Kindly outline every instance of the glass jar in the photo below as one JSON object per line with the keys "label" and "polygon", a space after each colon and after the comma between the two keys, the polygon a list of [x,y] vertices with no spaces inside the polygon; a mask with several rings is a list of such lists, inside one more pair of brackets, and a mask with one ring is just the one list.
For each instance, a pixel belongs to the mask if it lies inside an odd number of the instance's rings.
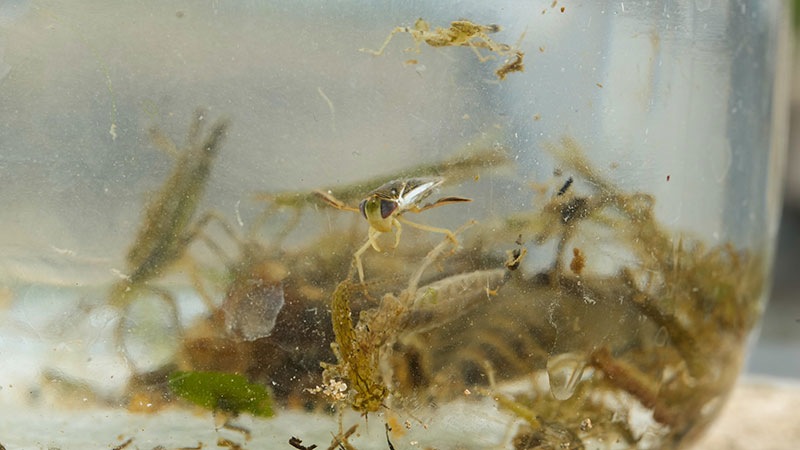
{"label": "glass jar", "polygon": [[735,382],[749,338],[764,308],[777,225],[787,110],[788,29],[784,1],[472,2],[301,2],[167,3],[154,1],[45,3],[19,0],[0,4],[0,110],[3,225],[0,303],[0,443],[9,448],[186,447],[319,448],[671,448],[688,444],[712,421]]}

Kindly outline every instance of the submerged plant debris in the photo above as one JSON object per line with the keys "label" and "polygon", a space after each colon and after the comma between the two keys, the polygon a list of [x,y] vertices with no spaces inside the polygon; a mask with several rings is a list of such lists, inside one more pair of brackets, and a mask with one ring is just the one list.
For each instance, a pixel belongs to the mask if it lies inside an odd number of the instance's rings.
{"label": "submerged plant debris", "polygon": [[249,383],[245,377],[237,374],[214,372],[192,372],[176,371],[169,376],[169,387],[176,395],[197,405],[213,411],[220,411],[235,414],[248,413],[258,417],[269,417],[273,415],[269,393],[265,387],[257,384]]}
{"label": "submerged plant debris", "polygon": [[[224,224],[226,218],[210,213],[194,218],[211,161],[202,151],[218,148],[228,122],[218,122],[207,137],[201,137],[201,113],[196,114],[188,145],[171,179],[145,213],[146,223],[128,254],[132,276],[114,286],[112,300],[122,308],[140,292],[168,292],[150,284],[191,253],[190,242],[201,240],[213,256],[211,261],[195,262],[188,289],[205,301],[207,313],[180,330],[180,344],[171,361],[158,369],[133,373],[122,403],[154,405],[146,411],[177,405],[176,398],[231,416],[245,413],[266,420],[285,409],[338,417],[338,430],[331,430],[331,449],[379,448],[438,447],[436,428],[416,418],[450,409],[450,402],[465,402],[508,424],[509,437],[496,436],[496,446],[508,448],[604,448],[607,443],[632,448],[679,447],[710,423],[738,374],[744,343],[760,314],[766,268],[764,254],[728,243],[710,246],[700,238],[664,227],[655,216],[656,197],[643,192],[625,191],[593,166],[584,149],[570,137],[543,146],[556,163],[555,177],[535,185],[530,205],[476,222],[467,216],[452,236],[411,230],[396,249],[365,253],[366,281],[355,277],[358,248],[364,246],[365,220],[333,222],[287,247],[281,239],[295,230],[277,217],[283,208],[295,213],[331,202],[325,195],[355,206],[388,180],[411,180],[418,176],[441,177],[445,199],[459,195],[459,184],[490,180],[500,166],[511,167],[511,149],[479,148],[446,160],[397,170],[366,181],[317,190],[264,194],[269,210],[241,232]],[[364,442],[348,410],[389,423],[379,442]],[[90,383],[53,374],[61,392],[108,403],[108,396],[94,395]],[[288,428],[282,441],[298,449],[317,447],[303,443],[304,430]],[[218,218],[220,234],[197,231],[209,221]],[[412,441],[404,433],[402,422],[420,424]],[[153,133],[164,148],[171,148],[163,136]],[[183,201],[166,193],[179,193]]]}
{"label": "submerged plant debris", "polygon": [[307,445],[309,446],[304,445],[302,440],[297,438],[293,436],[293,437],[290,438],[289,443],[291,446],[299,450],[313,450],[317,448],[317,444]]}
{"label": "submerged plant debris", "polygon": [[[580,145],[568,137],[547,147],[564,172],[572,173],[582,188],[559,189],[531,212],[521,212],[504,219],[506,231],[494,237],[507,242],[519,233],[531,234],[537,243],[558,242],[552,268],[528,277],[515,277],[492,304],[478,308],[464,320],[436,328],[418,339],[406,342],[396,356],[414,354],[414,380],[448,379],[449,390],[438,386],[427,393],[436,403],[455,398],[466,386],[483,385],[482,391],[524,424],[512,441],[513,448],[585,448],[589,443],[615,442],[627,447],[662,445],[673,447],[701,431],[716,414],[739,371],[744,342],[759,316],[764,286],[765,258],[727,243],[710,248],[697,238],[669,231],[656,220],[653,209],[656,200],[647,194],[623,192],[593,169]],[[605,258],[608,247],[634,256],[616,262],[613,271],[594,262],[593,254]],[[503,383],[526,380],[528,391],[503,394]],[[637,406],[649,412],[651,420],[643,426],[633,420]],[[405,395],[420,395],[420,385],[407,384]],[[592,240],[594,235],[602,238],[603,245],[588,245]]]}
{"label": "submerged plant debris", "polygon": [[[504,280],[504,271],[500,269],[474,272],[452,276],[418,288],[418,283],[425,270],[443,251],[449,242],[445,240],[430,251],[399,297],[387,292],[377,308],[362,311],[357,325],[353,324],[351,317],[350,298],[356,287],[348,280],[341,282],[334,292],[331,307],[333,327],[336,340],[334,347],[338,362],[337,366],[326,364],[323,378],[330,380],[342,378],[348,380],[353,394],[346,400],[356,411],[375,412],[386,406],[385,401],[390,392],[380,370],[383,361],[391,355],[393,344],[402,337],[438,327],[459,318],[476,307],[479,302],[492,295],[496,295],[496,289]],[[469,224],[456,232],[461,232]]]}

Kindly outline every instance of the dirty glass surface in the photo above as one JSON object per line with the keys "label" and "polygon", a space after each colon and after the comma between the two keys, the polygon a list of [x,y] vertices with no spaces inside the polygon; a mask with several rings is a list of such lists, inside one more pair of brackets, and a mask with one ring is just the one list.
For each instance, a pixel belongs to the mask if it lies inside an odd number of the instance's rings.
{"label": "dirty glass surface", "polygon": [[786,115],[786,13],[780,1],[741,1],[323,2],[9,1],[0,2],[0,442],[6,448],[438,448],[672,448],[689,444],[712,421],[739,373],[747,343],[765,305],[776,228]]}

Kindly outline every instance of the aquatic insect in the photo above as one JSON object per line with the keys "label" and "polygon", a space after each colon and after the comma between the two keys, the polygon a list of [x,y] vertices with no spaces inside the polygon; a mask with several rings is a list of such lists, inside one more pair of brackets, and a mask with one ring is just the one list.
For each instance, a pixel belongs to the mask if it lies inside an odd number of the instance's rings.
{"label": "aquatic insect", "polygon": [[492,57],[482,57],[476,48],[486,48],[500,55],[506,54],[511,48],[505,44],[498,44],[488,37],[488,33],[495,33],[502,29],[497,25],[479,25],[466,20],[452,21],[450,28],[437,27],[432,32],[429,24],[421,18],[415,22],[414,27],[395,27],[378,50],[360,49],[360,51],[380,56],[396,33],[408,33],[414,38],[416,53],[420,52],[419,45],[424,42],[433,47],[462,46],[472,47],[482,63]]}
{"label": "aquatic insect", "polygon": [[[370,337],[361,337],[352,323],[351,311],[349,303],[351,294],[355,291],[356,286],[347,279],[339,284],[334,293],[331,308],[333,328],[336,338],[336,347],[335,352],[340,362],[339,366],[331,366],[329,371],[337,376],[342,376],[350,380],[353,389],[356,393],[351,402],[352,407],[357,411],[374,412],[380,408],[389,391],[380,379],[378,371],[379,354],[375,350],[380,346],[372,344]],[[323,365],[327,370],[329,366]]]}
{"label": "aquatic insect", "polygon": [[[436,27],[432,32],[429,24],[420,18],[415,23],[413,27],[397,27],[391,31],[380,48],[376,50],[362,48],[360,51],[380,56],[388,45],[396,33],[408,33],[413,37],[415,46],[414,50],[420,54],[420,44],[424,42],[433,47],[464,46],[470,47],[481,62],[493,59],[492,55],[482,56],[478,49],[482,48],[501,56],[509,56],[503,66],[495,72],[500,80],[504,80],[507,73],[524,71],[523,59],[524,55],[520,50],[512,51],[512,47],[506,44],[496,42],[487,35],[500,31],[501,27],[497,25],[480,25],[464,19],[452,22],[449,28]],[[405,51],[412,51],[411,47]]]}
{"label": "aquatic insect", "polygon": [[[444,177],[447,183],[454,183],[475,177],[477,171],[484,171],[490,168],[510,165],[511,161],[508,156],[508,151],[494,143],[496,136],[488,134],[475,137],[468,150],[461,149],[454,157],[432,163],[423,163],[342,185],[329,186],[318,190],[336,198],[340,203],[353,204],[363,199],[367,191],[363,187],[382,185],[393,180],[423,177]],[[315,191],[287,191],[272,193],[262,192],[255,195],[256,200],[269,202],[270,206],[264,210],[252,224],[251,233],[258,230],[279,210],[292,210],[292,216],[278,236],[278,241],[285,236],[300,222],[302,210],[310,206],[321,206],[325,203]]]}
{"label": "aquatic insect", "polygon": [[227,132],[229,123],[225,118],[217,121],[206,138],[200,140],[206,113],[201,109],[197,109],[190,128],[187,148],[180,150],[159,130],[155,128],[151,130],[151,137],[154,143],[170,154],[178,156],[174,171],[166,181],[161,190],[148,204],[143,225],[139,230],[137,236],[126,257],[128,267],[126,281],[120,287],[123,292],[131,292],[135,286],[139,286],[156,277],[182,256],[184,251],[207,223],[217,217],[209,213],[196,221],[192,221],[210,174],[213,161],[217,155],[222,141]]}
{"label": "aquatic insect", "polygon": [[[177,310],[174,299],[168,292],[149,285],[150,281],[160,276],[171,266],[181,259],[189,246],[211,220],[220,220],[214,213],[208,213],[193,221],[213,165],[229,126],[228,119],[221,119],[214,123],[206,136],[202,135],[207,112],[199,108],[195,113],[189,129],[187,144],[184,149],[179,149],[163,132],[156,128],[150,130],[151,141],[166,153],[176,157],[175,168],[158,193],[148,204],[144,214],[144,222],[126,256],[127,267],[124,278],[112,287],[109,304],[124,312],[139,292],[145,290],[160,296],[173,309],[173,321],[178,325]],[[117,342],[121,342],[124,324],[121,319],[115,332]],[[226,223],[220,221],[224,228]]]}
{"label": "aquatic insect", "polygon": [[401,216],[405,213],[410,212],[419,213],[426,210],[447,204],[453,203],[470,202],[471,199],[460,197],[445,197],[423,206],[418,205],[444,182],[444,178],[438,177],[394,180],[384,184],[367,195],[357,208],[347,206],[331,195],[322,191],[315,191],[315,194],[332,206],[338,209],[360,213],[369,222],[368,241],[355,253],[354,257],[361,282],[364,282],[363,266],[361,262],[361,256],[371,245],[377,252],[382,251],[375,238],[380,234],[390,232],[394,226],[396,230],[394,249],[398,246],[402,229],[401,223],[423,230],[445,234],[454,245],[454,249],[458,247],[458,242],[453,232],[447,229],[429,226],[409,221]]}

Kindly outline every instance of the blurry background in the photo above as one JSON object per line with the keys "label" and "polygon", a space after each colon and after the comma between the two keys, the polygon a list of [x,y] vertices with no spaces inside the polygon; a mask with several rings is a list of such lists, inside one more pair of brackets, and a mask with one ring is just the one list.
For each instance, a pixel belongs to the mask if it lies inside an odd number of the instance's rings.
{"label": "blurry background", "polygon": [[787,160],[785,197],[775,261],[773,288],[758,337],[748,363],[747,373],[757,375],[767,375],[800,378],[800,55],[798,51],[800,47],[800,1],[792,0],[795,5],[795,50],[792,93],[793,98],[792,105],[788,156]]}
{"label": "blurry background", "polygon": [[783,450],[795,448],[800,437],[800,425],[794,416],[785,414],[792,409],[800,397],[797,381],[800,377],[800,51],[800,0],[791,0],[795,5],[795,30],[792,97],[789,140],[785,178],[784,204],[774,264],[772,292],[762,322],[760,332],[754,336],[754,347],[750,354],[744,378],[732,395],[721,417],[697,446],[701,448],[736,450],[753,449]]}

